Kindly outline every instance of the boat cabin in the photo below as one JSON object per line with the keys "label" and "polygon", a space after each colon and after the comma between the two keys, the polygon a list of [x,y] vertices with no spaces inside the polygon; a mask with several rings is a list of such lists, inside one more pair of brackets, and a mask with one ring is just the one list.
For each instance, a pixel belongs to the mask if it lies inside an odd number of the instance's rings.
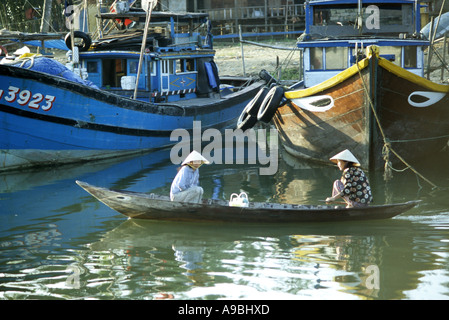
{"label": "boat cabin", "polygon": [[[180,14],[161,12],[153,12],[150,19],[150,26],[147,37],[138,84],[137,99],[153,102],[170,102],[208,96],[219,93],[219,81],[210,34],[203,28],[208,26],[207,14]],[[146,14],[142,11],[120,13],[104,13],[99,16],[103,19],[111,21],[118,26],[115,30],[93,42],[89,50],[79,54],[80,66],[87,72],[88,80],[101,89],[106,90],[125,96],[133,96],[138,72],[141,47],[143,36],[143,26]],[[120,22],[128,20],[134,22],[126,24]]]}
{"label": "boat cabin", "polygon": [[428,41],[419,38],[420,24],[420,8],[418,1],[402,0],[374,1],[338,0],[336,1],[311,1],[306,3],[306,28],[297,45],[303,52],[304,87],[310,87],[326,80],[353,65],[364,57],[365,48],[371,45],[379,46],[380,56],[407,70],[420,76],[424,76],[424,54],[423,49],[428,46]]}

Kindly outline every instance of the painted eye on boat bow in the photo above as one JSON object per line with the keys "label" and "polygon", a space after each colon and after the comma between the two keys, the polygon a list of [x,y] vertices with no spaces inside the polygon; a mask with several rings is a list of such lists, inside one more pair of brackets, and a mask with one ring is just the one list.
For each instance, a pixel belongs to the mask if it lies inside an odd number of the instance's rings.
{"label": "painted eye on boat bow", "polygon": [[409,104],[414,107],[427,107],[432,105],[440,101],[447,94],[445,93],[438,92],[422,91],[415,91],[409,95],[408,100]]}
{"label": "painted eye on boat bow", "polygon": [[330,110],[334,105],[334,100],[331,96],[327,95],[318,95],[320,96],[316,96],[301,98],[292,99],[291,101],[296,105],[301,108],[312,112],[322,112]]}

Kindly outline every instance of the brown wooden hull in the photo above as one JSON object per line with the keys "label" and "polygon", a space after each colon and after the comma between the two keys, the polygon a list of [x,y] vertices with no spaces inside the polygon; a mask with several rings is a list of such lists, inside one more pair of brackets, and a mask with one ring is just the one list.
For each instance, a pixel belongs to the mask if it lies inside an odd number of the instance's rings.
{"label": "brown wooden hull", "polygon": [[[322,161],[328,163],[329,158],[344,149],[350,149],[356,154],[363,166],[368,165],[369,159],[369,125],[368,106],[365,92],[363,88],[363,83],[358,73],[357,73],[336,85],[315,94],[315,96],[331,96],[334,101],[334,107],[327,111],[321,112],[314,112],[301,108],[291,100],[279,108],[273,119],[275,125],[278,130],[280,139],[288,152],[298,157]],[[361,71],[367,78],[367,69]]]}
{"label": "brown wooden hull", "polygon": [[[298,91],[290,93],[290,97],[300,93],[300,99],[288,99],[284,105],[280,106],[273,119],[282,142],[288,152],[298,157],[327,162],[329,158],[344,149],[350,149],[357,157],[364,168],[372,170],[384,168],[385,163],[383,151],[386,142],[390,142],[390,147],[408,163],[415,166],[424,159],[447,157],[448,153],[442,150],[447,147],[449,136],[449,86],[438,85],[395,66],[383,59],[371,58],[364,66],[350,75],[342,75],[339,82],[331,86],[324,86],[324,90],[302,89],[312,91],[311,96]],[[310,98],[324,95],[332,97],[335,105],[327,111],[315,112],[299,107],[295,101],[300,101],[304,97]],[[390,151],[389,160],[395,165],[401,164],[401,160]],[[426,97],[422,97],[423,92],[431,97],[429,105],[424,107]],[[410,98],[417,100],[414,107],[410,102]]]}
{"label": "brown wooden hull", "polygon": [[151,194],[112,190],[93,186],[77,180],[78,185],[112,209],[133,219],[144,219],[178,221],[204,221],[229,222],[276,223],[328,222],[386,219],[391,218],[415,207],[419,201],[411,201],[406,203],[387,205],[370,206],[363,208],[350,208],[321,205],[316,206],[268,203],[251,203],[247,208],[228,206],[228,202],[221,200],[205,200],[200,204],[177,202],[170,201],[168,197]]}
{"label": "brown wooden hull", "polygon": [[[376,108],[383,131],[390,144],[392,149],[408,162],[413,165],[418,165],[424,160],[429,160],[442,159],[446,159],[448,155],[447,149],[449,137],[449,94],[436,91],[432,88],[400,76],[380,66],[378,69],[377,98]],[[375,153],[376,167],[382,167],[384,163],[381,157],[384,144],[379,129],[373,131],[373,149]],[[417,94],[416,101],[424,101],[425,97],[420,97],[420,93],[435,94],[440,95],[441,99],[427,106],[419,107],[412,106],[409,101],[409,97]],[[393,163],[400,163],[394,155],[389,154]]]}

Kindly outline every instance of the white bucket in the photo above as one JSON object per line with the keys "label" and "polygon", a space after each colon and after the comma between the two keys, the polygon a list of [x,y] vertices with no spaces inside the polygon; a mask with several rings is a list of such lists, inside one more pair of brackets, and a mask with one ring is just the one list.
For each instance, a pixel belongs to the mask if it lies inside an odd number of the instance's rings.
{"label": "white bucket", "polygon": [[134,90],[135,88],[136,81],[136,77],[134,76],[124,76],[122,77],[121,78],[121,86],[123,90]]}
{"label": "white bucket", "polygon": [[241,192],[240,194],[235,193],[231,194],[230,200],[229,202],[229,206],[240,207],[248,207],[249,205],[248,197],[246,193],[245,192]]}

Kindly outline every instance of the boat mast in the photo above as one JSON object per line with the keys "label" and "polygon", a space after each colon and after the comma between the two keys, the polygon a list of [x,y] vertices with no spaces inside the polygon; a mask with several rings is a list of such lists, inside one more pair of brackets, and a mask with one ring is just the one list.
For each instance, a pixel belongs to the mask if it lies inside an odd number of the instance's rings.
{"label": "boat mast", "polygon": [[49,32],[50,25],[49,23],[51,16],[52,4],[52,0],[45,0],[44,2],[44,6],[42,18],[41,22],[40,31],[41,33],[45,33]]}
{"label": "boat mast", "polygon": [[142,42],[140,55],[139,60],[136,82],[134,90],[134,97],[132,98],[136,99],[137,97],[138,86],[140,75],[141,72],[143,59],[145,51],[147,37],[149,26],[150,19],[152,12],[153,8],[157,5],[157,0],[148,0],[147,3],[148,7],[143,9],[146,11],[146,19],[144,32]]}
{"label": "boat mast", "polygon": [[362,9],[362,0],[358,0],[358,11],[356,25],[359,30],[359,34],[361,34],[363,29]]}

